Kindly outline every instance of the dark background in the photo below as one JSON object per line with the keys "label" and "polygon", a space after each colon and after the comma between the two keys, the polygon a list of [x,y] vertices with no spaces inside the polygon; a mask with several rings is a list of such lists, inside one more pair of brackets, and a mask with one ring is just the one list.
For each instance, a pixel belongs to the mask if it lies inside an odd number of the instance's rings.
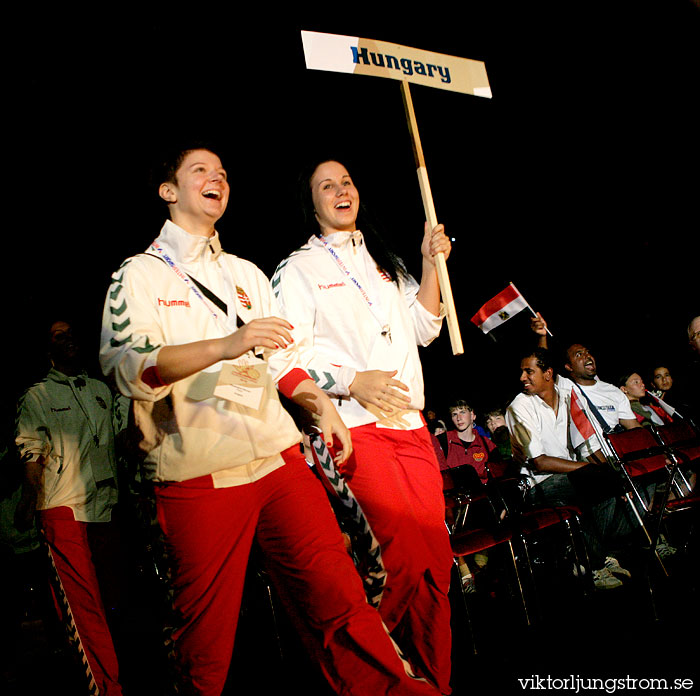
{"label": "dark background", "polygon": [[530,304],[545,316],[558,342],[582,341],[594,351],[602,378],[612,382],[620,371],[647,371],[659,362],[673,368],[688,357],[685,328],[697,312],[699,115],[698,110],[700,8],[693,0],[605,3],[514,3],[481,1],[452,3],[322,5],[280,10],[269,5],[162,8],[30,11],[9,18],[5,29],[11,46],[6,64],[6,153],[11,164],[6,172],[7,305],[11,310],[6,400],[11,405],[20,391],[47,372],[44,347],[47,322],[62,315],[79,321],[91,365],[95,369],[102,304],[111,273],[126,257],[144,250],[157,234],[166,211],[147,184],[152,157],[165,143],[192,135],[216,142],[233,186],[228,211],[218,226],[225,249],[254,261],[270,276],[278,262],[301,241],[295,196],[297,171],[311,154],[327,151],[348,162],[363,199],[385,224],[391,243],[416,274],[424,216],[399,86],[397,81],[305,70],[300,29],[375,39],[485,61],[493,94],[490,100],[415,85],[411,87],[438,217],[456,241],[448,263],[466,354],[452,357],[447,329],[423,354],[428,404],[441,411],[452,398],[467,398],[480,410],[507,401],[518,391],[518,351],[533,342],[524,313],[486,337],[468,321],[483,303],[513,280]]}

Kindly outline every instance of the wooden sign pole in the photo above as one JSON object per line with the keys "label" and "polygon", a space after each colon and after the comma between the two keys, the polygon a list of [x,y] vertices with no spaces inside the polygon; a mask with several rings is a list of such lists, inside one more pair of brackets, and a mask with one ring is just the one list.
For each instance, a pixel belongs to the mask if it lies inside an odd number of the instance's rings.
{"label": "wooden sign pole", "polygon": [[[414,152],[420,189],[427,221],[431,230],[438,224],[419,133],[408,82],[402,80],[401,85],[403,99]],[[464,351],[451,288],[445,257],[442,252],[435,256],[438,279],[443,303],[446,308],[446,316],[453,354],[461,355]]]}

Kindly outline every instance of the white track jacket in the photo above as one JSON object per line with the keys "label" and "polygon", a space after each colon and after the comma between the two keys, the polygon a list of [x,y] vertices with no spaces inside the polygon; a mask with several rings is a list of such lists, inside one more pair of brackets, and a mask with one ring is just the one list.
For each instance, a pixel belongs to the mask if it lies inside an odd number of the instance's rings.
{"label": "white track jacket", "polygon": [[[399,287],[380,271],[365,247],[361,232],[337,232],[324,238],[349,272],[345,273],[318,237],[314,236],[302,247],[280,263],[272,279],[272,285],[283,315],[294,327],[294,337],[300,351],[302,365],[319,386],[338,401],[338,410],[347,428],[379,421],[377,417],[349,395],[349,387],[358,371],[374,370],[399,371],[394,378],[409,386],[412,412],[406,419],[411,429],[421,427],[423,423],[418,412],[424,408],[424,383],[417,345],[426,346],[439,335],[442,320],[425,309],[416,299],[418,285],[413,278],[399,281]],[[391,340],[382,334],[384,327],[389,327]]]}
{"label": "white track jacket", "polygon": [[[217,233],[212,239],[192,235],[168,220],[157,239],[146,252],[126,260],[114,276],[104,305],[100,358],[104,374],[114,376],[120,392],[134,400],[134,417],[142,438],[140,446],[145,453],[146,476],[157,481],[183,481],[212,473],[215,485],[237,485],[255,481],[284,463],[279,453],[302,440],[293,420],[280,403],[275,385],[300,363],[294,346],[268,354],[265,395],[258,409],[213,395],[223,363],[167,386],[159,380],[156,367],[159,351],[164,345],[177,345],[226,335],[237,329],[237,316],[246,323],[255,318],[280,315],[267,278],[254,264],[222,251]],[[228,305],[227,315],[183,278],[184,274],[193,277]],[[249,354],[229,363],[239,364],[251,358]]]}

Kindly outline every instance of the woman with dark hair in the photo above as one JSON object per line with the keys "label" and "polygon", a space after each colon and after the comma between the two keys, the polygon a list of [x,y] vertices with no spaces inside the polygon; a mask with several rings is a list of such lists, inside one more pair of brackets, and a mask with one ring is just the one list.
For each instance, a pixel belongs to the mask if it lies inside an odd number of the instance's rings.
{"label": "woman with dark hair", "polygon": [[667,403],[673,404],[673,394],[676,393],[672,391],[673,383],[673,379],[668,368],[663,365],[653,368],[652,378],[652,382],[654,386],[652,390],[653,395]]}
{"label": "woman with dark hair", "polygon": [[627,373],[618,378],[617,385],[630,401],[630,406],[638,422],[643,426],[647,427],[651,425],[661,426],[672,421],[672,419],[655,400],[650,399],[647,395],[646,387],[639,373]]}
{"label": "woman with dark hair", "polygon": [[380,545],[388,580],[378,609],[389,631],[414,665],[444,693],[450,692],[450,617],[448,593],[452,556],[445,526],[441,477],[427,428],[420,412],[424,407],[423,380],[417,345],[428,345],[439,333],[441,326],[440,295],[434,256],[441,251],[447,256],[452,248],[441,224],[431,230],[426,224],[421,246],[422,270],[420,285],[408,273],[402,261],[388,249],[367,219],[357,190],[345,165],[330,159],[317,164],[304,179],[302,207],[314,229],[306,244],[281,262],[272,280],[283,316],[295,327],[293,333],[305,368],[328,394],[337,399],[338,411],[352,435],[354,455],[339,469],[361,506]]}

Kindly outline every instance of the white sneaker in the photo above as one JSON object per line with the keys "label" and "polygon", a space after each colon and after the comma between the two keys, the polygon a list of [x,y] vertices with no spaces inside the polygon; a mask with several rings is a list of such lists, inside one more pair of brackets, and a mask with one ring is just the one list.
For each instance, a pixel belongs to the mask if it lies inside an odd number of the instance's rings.
{"label": "white sneaker", "polygon": [[596,590],[606,590],[621,587],[623,583],[618,578],[614,577],[608,568],[604,567],[603,569],[593,571],[593,579]]}
{"label": "white sneaker", "polygon": [[475,579],[473,574],[466,562],[462,559],[459,568],[460,579],[463,591],[466,593],[471,593],[475,592]]}
{"label": "white sneaker", "polygon": [[487,553],[476,553],[474,556],[474,561],[478,568],[481,569],[485,567],[488,562],[488,557]]}
{"label": "white sneaker", "polygon": [[656,546],[656,551],[661,558],[665,558],[676,554],[677,550],[675,547],[671,546],[665,542],[659,542]]}
{"label": "white sneaker", "polygon": [[613,576],[617,577],[630,578],[632,574],[627,570],[621,567],[618,561],[613,557],[607,557],[605,560],[605,567]]}
{"label": "white sneaker", "polygon": [[462,590],[466,593],[473,593],[476,591],[474,575],[470,572],[461,575]]}
{"label": "white sneaker", "polygon": [[581,564],[577,565],[575,562],[573,565],[572,573],[573,572],[574,577],[585,576],[586,574],[586,570],[585,566]]}

